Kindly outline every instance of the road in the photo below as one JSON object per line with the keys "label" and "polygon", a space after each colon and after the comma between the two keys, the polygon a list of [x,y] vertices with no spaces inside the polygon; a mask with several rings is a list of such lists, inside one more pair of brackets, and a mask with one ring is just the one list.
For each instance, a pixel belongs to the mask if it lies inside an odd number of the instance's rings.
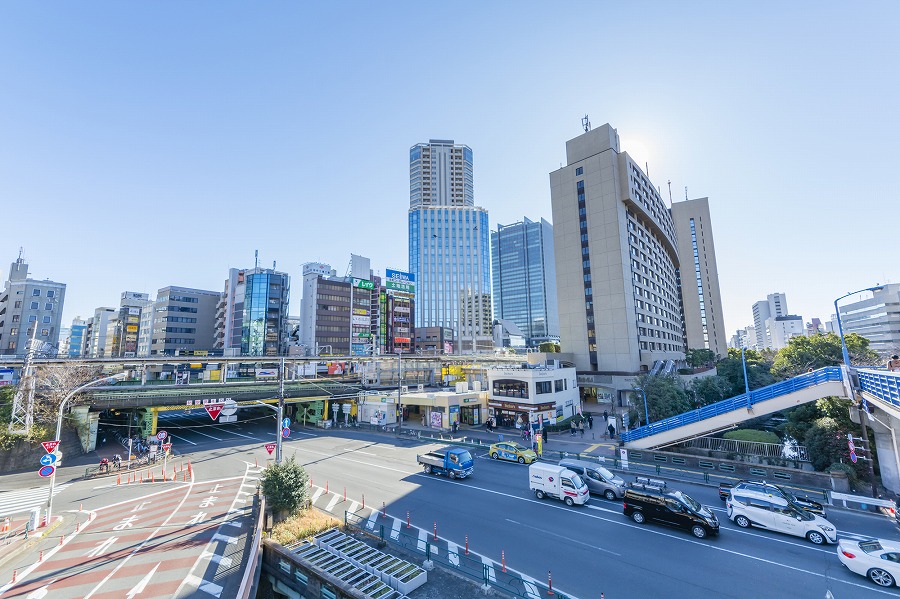
{"label": "road", "polygon": [[[804,540],[757,529],[743,530],[728,521],[715,487],[671,483],[716,510],[723,527],[720,537],[700,541],[685,532],[653,524],[639,526],[621,514],[621,504],[594,497],[587,506],[570,508],[553,500],[537,501],[527,488],[527,466],[490,460],[486,449],[476,452],[476,473],[462,482],[423,474],[414,457],[434,446],[409,438],[347,430],[304,429],[285,441],[284,457],[294,456],[309,470],[316,506],[343,518],[346,510],[355,513],[377,533],[384,525],[387,536],[411,535],[423,549],[427,541],[445,558],[460,560],[468,537],[469,559],[483,562],[499,581],[503,565],[543,584],[551,571],[554,588],[581,599],[604,597],[773,597],[822,598],[830,590],[835,598],[897,596],[897,590],[884,590],[841,567],[833,546],[817,547]],[[169,597],[230,595],[241,553],[227,553],[243,546],[238,533],[249,528],[246,504],[234,503],[241,491],[252,492],[260,467],[270,458],[262,445],[275,439],[275,420],[264,411],[251,416],[244,413],[237,424],[216,425],[200,414],[171,414],[160,420],[178,448],[191,456],[194,482],[105,487],[96,481],[72,481],[55,499],[56,510],[74,510],[85,526],[57,552],[20,579],[22,584],[0,593],[0,597],[41,598],[40,589],[47,588],[47,597]],[[881,516],[831,509],[828,517],[839,527],[839,537],[880,537],[900,540],[896,528]],[[0,567],[0,580],[8,580],[11,566]],[[225,519],[240,523],[231,533]]]}

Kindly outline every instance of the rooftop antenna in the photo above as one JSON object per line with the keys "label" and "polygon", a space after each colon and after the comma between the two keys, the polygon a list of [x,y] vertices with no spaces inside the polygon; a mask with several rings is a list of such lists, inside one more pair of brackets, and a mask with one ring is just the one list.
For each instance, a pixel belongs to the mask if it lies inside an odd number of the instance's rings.
{"label": "rooftop antenna", "polygon": [[276,268],[276,261],[273,260],[273,268],[272,266],[273,272]]}
{"label": "rooftop antenna", "polygon": [[670,205],[672,205],[672,195],[671,184],[671,180],[668,180],[668,187],[669,195]]}
{"label": "rooftop antenna", "polygon": [[255,268],[258,268],[258,250],[255,250]]}
{"label": "rooftop antenna", "polygon": [[645,162],[645,171],[648,178],[650,177],[649,170],[649,166],[648,162]]}
{"label": "rooftop antenna", "polygon": [[688,201],[688,189],[686,185],[685,188],[685,200]]}
{"label": "rooftop antenna", "polygon": [[591,126],[588,115],[586,114],[582,119],[582,125],[583,127],[585,132],[589,132],[591,130]]}
{"label": "rooftop antenna", "polygon": [[22,246],[20,246],[19,252],[18,261],[21,261],[23,256],[23,252],[24,250]]}

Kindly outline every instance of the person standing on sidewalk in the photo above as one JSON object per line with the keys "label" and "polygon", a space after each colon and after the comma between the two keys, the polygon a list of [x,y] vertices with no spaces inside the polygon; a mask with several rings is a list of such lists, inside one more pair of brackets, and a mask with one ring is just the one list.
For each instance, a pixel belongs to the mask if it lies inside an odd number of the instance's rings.
{"label": "person standing on sidewalk", "polygon": [[578,424],[578,429],[580,433],[581,437],[584,437],[585,430],[584,426],[584,422],[582,419]]}
{"label": "person standing on sidewalk", "polygon": [[593,419],[591,414],[589,414],[587,418],[589,429],[591,429],[592,431],[593,425]]}
{"label": "person standing on sidewalk", "polygon": [[570,436],[574,436],[576,431],[576,424],[574,420],[574,418],[570,423]]}

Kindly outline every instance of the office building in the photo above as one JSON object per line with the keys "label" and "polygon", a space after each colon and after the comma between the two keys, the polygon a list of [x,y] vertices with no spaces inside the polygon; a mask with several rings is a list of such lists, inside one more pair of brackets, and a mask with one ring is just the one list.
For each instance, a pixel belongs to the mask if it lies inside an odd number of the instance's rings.
{"label": "office building", "polygon": [[120,306],[115,318],[111,318],[108,324],[107,339],[108,351],[103,352],[110,357],[137,357],[138,345],[142,313],[151,310],[153,304],[148,293],[143,293],[126,291],[121,294]]}
{"label": "office building", "polygon": [[315,346],[316,341],[317,301],[319,296],[318,287],[319,281],[333,278],[337,275],[336,270],[326,263],[310,262],[302,264],[302,292],[300,312],[300,325],[299,334],[300,344],[305,347],[307,355],[316,355]]}
{"label": "office building", "polygon": [[[473,346],[480,350],[492,349],[490,297],[489,230],[488,212],[474,204],[473,154],[469,147],[455,144],[453,140],[434,140],[410,148],[409,270],[416,282],[415,322],[417,327],[440,327],[454,330],[456,351],[470,351]],[[475,312],[466,315],[464,308],[469,305]]]}
{"label": "office building", "polygon": [[36,280],[28,277],[28,266],[21,254],[11,265],[4,289],[0,297],[0,355],[17,356],[25,356],[29,349],[30,339],[34,339],[33,350],[42,357],[55,357],[59,351],[59,340],[61,320],[65,297],[66,285],[48,280]]}
{"label": "office building", "polygon": [[756,335],[756,349],[760,350],[771,347],[771,342],[767,335],[767,320],[774,317],[779,317],[788,315],[788,311],[785,293],[774,293],[768,295],[766,300],[760,301],[753,304],[752,310],[754,323],[753,325]]}
{"label": "office building", "polygon": [[501,321],[512,321],[524,337],[527,347],[536,347],[542,342],[559,340],[559,327],[553,235],[553,226],[542,218],[538,223],[523,217],[522,221],[509,225],[498,225],[497,231],[491,233],[493,319]]}
{"label": "office building", "polygon": [[290,276],[286,273],[259,267],[249,269],[230,269],[225,284],[224,296],[217,311],[217,343],[227,355],[262,356],[277,356],[286,354],[287,342],[287,320],[289,313],[290,289]]}
{"label": "office building", "polygon": [[[874,291],[871,297],[863,298],[861,293],[855,301],[843,300],[839,307],[844,334],[857,333],[871,341],[869,348],[877,352],[885,359],[895,354],[900,354],[900,283],[885,284],[882,289]],[[831,330],[838,332],[836,317],[832,314]]]}
{"label": "office building", "polygon": [[84,350],[84,341],[87,322],[80,317],[76,317],[72,322],[70,327],[70,331],[67,349],[67,357],[74,359],[81,358]]}
{"label": "office building", "polygon": [[216,323],[216,313],[220,298],[220,292],[172,286],[168,286],[158,290],[152,309],[152,319],[144,319],[152,332],[149,347],[149,355],[169,355],[208,355],[212,353],[219,354],[215,347]]}
{"label": "office building", "polygon": [[754,327],[749,326],[742,329],[738,329],[735,334],[730,339],[728,347],[738,349],[744,348],[745,350],[756,349],[756,335]]}
{"label": "office building", "polygon": [[780,350],[787,346],[791,338],[798,336],[806,336],[806,329],[801,316],[793,315],[785,315],[783,316],[771,317],[766,320],[766,330],[767,347],[776,351]]}
{"label": "office building", "polygon": [[376,352],[381,354],[408,353],[414,351],[415,328],[415,280],[413,274],[387,268],[385,278],[375,277],[376,292],[373,296],[373,330]]}
{"label": "office building", "polygon": [[107,337],[109,330],[110,320],[115,320],[117,317],[117,309],[110,307],[99,307],[95,309],[94,316],[89,320],[86,332],[87,352],[84,357],[97,358],[111,357],[106,353],[108,349],[112,345],[107,343]]}
{"label": "office building", "polygon": [[629,384],[627,380],[611,381],[610,376],[628,377],[653,368],[658,363],[673,363],[684,359],[685,346],[678,286],[679,263],[675,226],[670,211],[642,168],[625,152],[620,150],[618,133],[608,124],[582,134],[566,143],[567,165],[550,173],[552,213],[561,345],[562,352],[569,354],[578,371],[591,374],[580,380],[581,386],[599,388],[597,399],[601,400],[612,390],[621,390]]}
{"label": "office building", "polygon": [[715,250],[708,197],[672,203],[671,209],[672,220],[675,226],[679,264],[679,277],[686,349],[709,349],[717,356],[723,357],[727,355],[727,341],[718,276]]}

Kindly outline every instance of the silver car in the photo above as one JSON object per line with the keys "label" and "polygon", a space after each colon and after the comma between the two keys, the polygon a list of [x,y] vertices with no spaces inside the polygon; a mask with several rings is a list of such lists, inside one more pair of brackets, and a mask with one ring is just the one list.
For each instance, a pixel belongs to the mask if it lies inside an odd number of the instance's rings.
{"label": "silver car", "polygon": [[587,485],[590,493],[603,496],[608,500],[612,501],[623,498],[626,486],[625,481],[615,475],[607,469],[599,464],[583,460],[565,459],[560,461],[559,465],[578,473]]}

